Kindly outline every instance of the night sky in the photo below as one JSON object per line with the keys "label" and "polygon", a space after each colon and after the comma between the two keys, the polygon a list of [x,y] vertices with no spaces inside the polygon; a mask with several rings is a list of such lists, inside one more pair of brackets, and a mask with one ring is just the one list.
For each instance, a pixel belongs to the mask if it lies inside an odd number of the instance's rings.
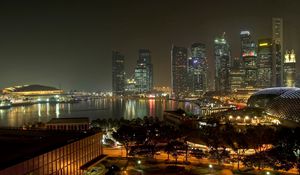
{"label": "night sky", "polygon": [[86,1],[21,1],[7,0],[0,3],[0,88],[14,85],[29,84],[41,84],[60,87],[66,90],[74,89],[81,90],[111,90],[111,50],[117,50],[125,54],[126,64],[126,70],[131,76],[138,56],[138,48],[149,48],[152,52],[152,61],[154,65],[154,85],[170,86],[170,50],[172,45],[189,47],[193,42],[204,42],[208,47],[207,53],[212,73],[213,71],[213,38],[225,32],[232,47],[232,56],[239,56],[240,52],[239,32],[243,29],[250,30],[254,40],[261,38],[271,37],[271,17],[282,17],[284,21],[284,36],[285,48],[295,48],[296,54],[300,56],[300,0],[294,0],[201,0],[184,0],[179,1],[171,0],[145,0],[127,1],[123,0],[117,1],[112,0]]}

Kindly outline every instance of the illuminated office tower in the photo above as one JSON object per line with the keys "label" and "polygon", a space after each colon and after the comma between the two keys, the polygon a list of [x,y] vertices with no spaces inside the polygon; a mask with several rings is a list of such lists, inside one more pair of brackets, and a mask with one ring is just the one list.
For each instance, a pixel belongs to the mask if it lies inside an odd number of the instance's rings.
{"label": "illuminated office tower", "polygon": [[172,46],[171,55],[171,79],[173,95],[178,98],[179,97],[183,97],[187,95],[188,91],[188,68],[187,70],[188,63],[187,52],[187,48],[182,47]]}
{"label": "illuminated office tower", "polygon": [[282,18],[273,18],[272,21],[272,30],[273,48],[273,70],[272,74],[273,86],[279,87],[283,85],[283,61],[283,22]]}
{"label": "illuminated office tower", "polygon": [[243,67],[241,59],[242,58],[236,57],[231,60],[231,63],[229,75],[230,90],[231,92],[235,92],[239,89],[243,88],[243,79],[245,75],[244,69],[241,67]]}
{"label": "illuminated office tower", "polygon": [[220,37],[215,38],[214,42],[214,46],[215,66],[215,91],[217,91],[223,94],[226,94],[230,92],[230,77],[229,79],[230,61],[231,57],[230,56],[230,47],[228,43],[225,38],[225,33]]}
{"label": "illuminated office tower", "polygon": [[284,86],[289,87],[295,87],[296,85],[296,56],[294,52],[294,50],[290,50],[292,51],[286,51],[286,53],[284,57],[283,73]]}
{"label": "illuminated office tower", "polygon": [[143,93],[151,91],[153,87],[153,66],[151,62],[151,54],[149,50],[147,49],[140,49],[139,52],[139,57],[137,61],[137,65],[135,69],[135,74],[134,79],[136,83],[136,91],[140,93]]}
{"label": "illuminated office tower", "polygon": [[241,55],[243,64],[243,68],[245,72],[244,82],[244,86],[247,87],[254,87],[256,86],[257,76],[257,61],[256,44],[252,41],[251,40],[250,32],[248,31],[241,31],[240,35],[241,41]]}
{"label": "illuminated office tower", "polygon": [[272,51],[273,48],[272,43],[272,39],[270,38],[266,39],[262,39],[258,41],[258,48],[257,69],[258,74],[257,83],[257,87],[260,88],[265,88],[272,87],[272,62],[273,64]]}
{"label": "illuminated office tower", "polygon": [[113,95],[123,95],[125,86],[125,79],[124,62],[124,55],[117,51],[113,51],[112,54],[112,89]]}
{"label": "illuminated office tower", "polygon": [[201,43],[193,43],[191,47],[191,56],[188,60],[188,70],[190,81],[188,82],[189,86],[189,91],[194,95],[203,95],[208,90],[207,83],[207,73],[208,65],[207,67],[206,49],[205,45]]}

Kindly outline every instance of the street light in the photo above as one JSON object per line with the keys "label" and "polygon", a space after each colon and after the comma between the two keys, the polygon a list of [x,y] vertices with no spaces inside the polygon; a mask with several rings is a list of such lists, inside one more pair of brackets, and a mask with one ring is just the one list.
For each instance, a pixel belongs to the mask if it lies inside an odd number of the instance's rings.
{"label": "street light", "polygon": [[140,165],[141,164],[141,160],[139,160],[136,162]]}
{"label": "street light", "polygon": [[268,175],[270,175],[270,172],[268,171],[265,173]]}
{"label": "street light", "polygon": [[209,164],[209,168],[212,169],[213,167],[213,165],[211,164]]}
{"label": "street light", "polygon": [[247,116],[245,116],[244,121],[245,122],[250,118]]}

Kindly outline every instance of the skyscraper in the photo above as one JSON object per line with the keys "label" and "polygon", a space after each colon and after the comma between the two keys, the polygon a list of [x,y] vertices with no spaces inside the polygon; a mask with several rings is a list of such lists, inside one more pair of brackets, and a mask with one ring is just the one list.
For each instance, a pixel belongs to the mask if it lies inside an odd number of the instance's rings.
{"label": "skyscraper", "polygon": [[134,78],[136,82],[136,90],[140,93],[148,92],[152,90],[153,86],[153,66],[151,62],[151,54],[149,50],[147,49],[140,49],[139,52],[139,57],[137,61],[137,65],[135,69],[135,76]]}
{"label": "skyscraper", "polygon": [[258,72],[257,87],[261,88],[265,88],[272,87],[272,66],[273,62],[272,53],[273,46],[272,45],[272,39],[270,38],[266,39],[262,39],[258,41],[258,63],[257,61]]}
{"label": "skyscraper", "polygon": [[228,43],[225,38],[225,33],[220,37],[215,38],[214,42],[214,46],[215,66],[215,91],[217,91],[223,94],[227,94],[230,90],[230,82],[229,78],[230,62],[231,57],[230,54],[230,47]]}
{"label": "skyscraper", "polygon": [[188,82],[187,84],[188,77],[188,73],[187,68],[188,64],[187,59],[188,61],[187,54],[187,48],[181,47],[172,46],[171,55],[171,79],[173,95],[178,98],[178,97],[182,97],[186,95],[188,92]]}
{"label": "skyscraper", "polygon": [[245,69],[244,86],[247,87],[254,87],[256,86],[257,74],[257,61],[256,44],[252,41],[251,40],[251,36],[249,31],[241,31],[240,35],[241,41],[241,54],[243,65],[244,71]]}
{"label": "skyscraper", "polygon": [[112,89],[113,95],[123,95],[125,86],[125,79],[124,62],[124,57],[120,52],[116,51],[112,51]]}
{"label": "skyscraper", "polygon": [[272,76],[273,82],[273,86],[282,86],[283,84],[283,60],[283,22],[282,18],[273,18],[272,21],[272,30],[273,48],[273,71]]}
{"label": "skyscraper", "polygon": [[190,81],[188,82],[189,86],[189,91],[194,95],[200,95],[204,94],[207,90],[207,68],[208,70],[206,55],[206,48],[204,44],[200,43],[193,43],[191,47],[191,56],[188,60],[188,69]]}
{"label": "skyscraper", "polygon": [[243,87],[243,79],[245,75],[244,69],[241,67],[243,67],[242,62],[240,57],[236,57],[232,59],[231,62],[229,77],[230,89],[231,92],[235,92]]}
{"label": "skyscraper", "polygon": [[284,86],[289,87],[295,87],[296,85],[296,56],[294,52],[294,50],[290,50],[292,51],[286,51],[286,53],[284,59],[283,71],[284,75],[283,78]]}

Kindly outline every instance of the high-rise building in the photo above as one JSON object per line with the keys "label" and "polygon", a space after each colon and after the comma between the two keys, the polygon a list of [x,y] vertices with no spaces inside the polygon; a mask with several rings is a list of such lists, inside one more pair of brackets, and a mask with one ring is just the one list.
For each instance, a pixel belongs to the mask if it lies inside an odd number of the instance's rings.
{"label": "high-rise building", "polygon": [[188,68],[187,70],[188,63],[187,52],[187,48],[182,47],[172,46],[171,55],[171,79],[173,95],[178,98],[178,97],[182,97],[186,95],[188,92]]}
{"label": "high-rise building", "polygon": [[257,61],[256,44],[251,40],[251,36],[249,31],[241,31],[240,35],[241,41],[241,55],[243,63],[243,67],[245,72],[244,82],[244,86],[247,87],[254,87],[256,86],[257,74]]}
{"label": "high-rise building", "polygon": [[272,87],[272,66],[273,62],[272,53],[273,46],[272,45],[272,39],[270,38],[266,39],[262,39],[258,41],[258,57],[257,66],[258,70],[257,87],[260,88],[265,88]]}
{"label": "high-rise building", "polygon": [[134,76],[129,77],[131,78],[126,78],[125,85],[125,91],[126,95],[131,95],[136,93],[137,92],[136,87],[136,82],[134,78],[133,78]]}
{"label": "high-rise building", "polygon": [[230,75],[229,74],[230,90],[231,92],[235,92],[243,87],[243,79],[245,75],[244,69],[241,67],[243,67],[242,62],[240,57],[236,57],[231,60]]}
{"label": "high-rise building", "polygon": [[188,60],[188,68],[189,78],[190,78],[188,83],[189,85],[189,91],[194,95],[203,95],[206,91],[207,93],[207,73],[208,65],[207,67],[206,49],[205,44],[199,43],[193,43],[191,47],[191,56]]}
{"label": "high-rise building", "polygon": [[135,69],[135,76],[134,78],[136,82],[136,90],[140,93],[148,92],[152,90],[153,86],[153,66],[151,62],[151,54],[149,50],[147,49],[140,49],[139,52],[139,57],[137,61],[137,65]]}
{"label": "high-rise building", "polygon": [[296,72],[296,85],[294,86],[299,87],[300,87],[300,73],[298,72]]}
{"label": "high-rise building", "polygon": [[272,74],[273,86],[277,86],[278,87],[283,85],[283,42],[283,22],[282,18],[273,18],[272,21],[272,30],[273,48],[273,70]]}
{"label": "high-rise building", "polygon": [[113,51],[112,54],[112,87],[113,95],[123,95],[124,91],[125,79],[124,62],[124,55],[117,51]]}
{"label": "high-rise building", "polygon": [[283,73],[283,80],[284,86],[289,87],[295,87],[296,85],[296,56],[294,52],[294,50],[290,50],[292,51],[286,51],[286,53],[284,57]]}
{"label": "high-rise building", "polygon": [[217,91],[223,94],[228,94],[226,93],[230,92],[230,80],[229,76],[230,66],[231,63],[230,62],[231,57],[230,52],[230,47],[228,43],[225,38],[225,33],[220,37],[215,38],[214,42],[214,46],[215,66],[215,91]]}

